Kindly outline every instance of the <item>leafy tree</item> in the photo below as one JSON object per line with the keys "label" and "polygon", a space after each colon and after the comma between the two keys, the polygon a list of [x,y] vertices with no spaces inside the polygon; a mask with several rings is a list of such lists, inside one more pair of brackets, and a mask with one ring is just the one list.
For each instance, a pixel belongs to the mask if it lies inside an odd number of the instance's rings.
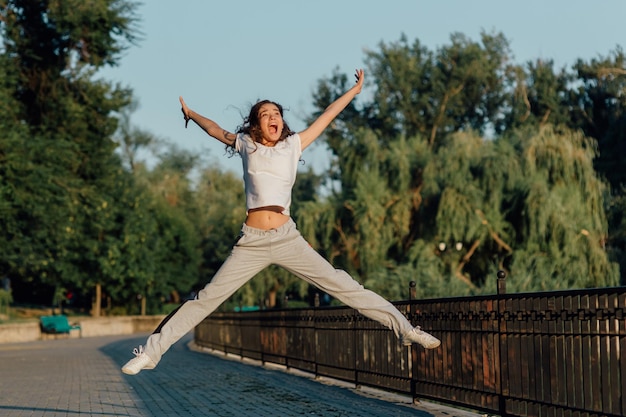
{"label": "leafy tree", "polygon": [[158,150],[163,141],[155,137],[152,133],[134,126],[131,121],[132,115],[139,105],[137,101],[133,101],[120,112],[119,123],[115,138],[119,146],[118,150],[121,158],[126,167],[132,172],[136,171],[136,165],[141,160],[141,151],[150,151],[150,155],[158,154]]}
{"label": "leafy tree", "polygon": [[[625,121],[624,110],[624,93],[626,72],[623,50],[619,47],[608,56],[595,58],[589,61],[578,59],[572,67],[573,73],[562,70],[558,73],[554,71],[552,61],[529,63],[525,72],[521,67],[516,67],[515,91],[507,121],[508,129],[528,125],[544,125],[548,123],[558,126],[565,126],[571,129],[579,129],[594,140],[598,152],[594,160],[594,166],[600,176],[607,179],[611,187],[605,195],[605,206],[609,213],[609,231],[605,244],[613,260],[622,265],[626,265],[625,255],[626,243],[623,238],[624,228],[614,210],[620,205],[624,182],[624,172],[620,167],[624,165],[625,146],[624,133]],[[622,266],[622,277],[625,270]]]}
{"label": "leafy tree", "polygon": [[[99,68],[105,65],[116,65],[121,52],[138,39],[134,26],[136,19],[133,14],[136,4],[122,0],[99,0],[88,3],[78,0],[4,0],[2,6],[2,24],[5,53],[17,69],[19,78],[14,97],[23,105],[21,119],[33,129],[43,132],[56,132],[63,123],[73,121],[73,128],[94,129],[93,134],[104,128],[115,129],[114,120],[108,116],[111,110],[118,108],[120,101],[127,101],[128,91],[115,89],[103,82],[91,82],[90,77]],[[108,139],[106,134],[97,136]]]}
{"label": "leafy tree", "polygon": [[[375,88],[370,99],[359,110],[353,103],[342,114],[339,121],[327,132],[326,138],[330,149],[336,157],[334,177],[342,186],[322,211],[308,207],[309,212],[319,212],[314,222],[332,225],[323,227],[316,240],[342,266],[371,286],[381,276],[392,274],[402,267],[406,255],[422,236],[435,234],[427,225],[436,211],[437,195],[428,200],[423,197],[424,170],[438,148],[450,133],[463,129],[489,130],[501,123],[501,109],[505,104],[509,54],[508,44],[502,35],[483,33],[481,45],[459,34],[451,36],[451,45],[442,47],[436,52],[430,52],[417,41],[410,46],[405,37],[391,45],[381,44],[381,53],[368,52],[369,77]],[[320,112],[347,86],[347,79],[335,73],[331,79],[320,82],[313,101]],[[395,284],[388,281],[381,283],[384,293],[391,297],[406,293],[409,277],[405,275],[404,282]]]}
{"label": "leafy tree", "polygon": [[198,181],[195,187],[194,212],[193,223],[198,232],[202,254],[202,263],[198,277],[195,283],[196,290],[203,287],[214,275],[228,256],[236,239],[240,232],[242,223],[245,218],[245,200],[242,180],[231,172],[223,172],[219,169],[214,167],[203,167],[200,172]]}
{"label": "leafy tree", "polygon": [[626,213],[626,189],[623,188],[608,199],[607,215],[611,233],[606,243],[608,252],[611,258],[619,264],[621,273],[621,285],[626,285],[626,218],[623,213]]}
{"label": "leafy tree", "polygon": [[473,42],[464,35],[456,33],[451,36],[451,44],[441,47],[437,52],[430,52],[417,41],[410,45],[404,36],[396,43],[380,45],[381,52],[367,52],[368,72],[376,84],[372,103],[365,106],[370,125],[383,137],[396,136],[402,134],[408,137],[421,133],[433,146],[441,136],[462,129],[472,129],[483,133],[487,130],[499,127],[502,107],[505,103],[510,49],[507,41],[502,34],[490,34],[482,32],[481,43]]}
{"label": "leafy tree", "polygon": [[[410,47],[404,38],[397,44],[381,45],[382,53],[368,53],[373,92],[358,108],[354,103],[328,131],[326,139],[334,156],[334,177],[341,184],[327,200],[307,203],[306,212],[313,215],[302,226],[303,233],[341,266],[390,298],[404,297],[409,280],[417,280],[422,296],[477,293],[495,290],[494,281],[487,279],[502,267],[510,272],[512,290],[529,290],[614,285],[619,280],[614,264],[609,261],[604,243],[608,232],[603,206],[606,187],[592,168],[596,154],[594,142],[567,128],[570,124],[566,86],[572,78],[566,73],[554,74],[551,62],[528,64],[528,73],[509,62],[508,43],[501,35],[482,35],[482,44],[474,43],[459,35],[452,35],[451,44],[431,53],[416,42]],[[330,79],[321,81],[313,99],[319,112],[347,85],[347,78],[335,73]]]}
{"label": "leafy tree", "polygon": [[607,195],[606,208],[609,215],[609,233],[606,244],[613,259],[621,265],[622,284],[626,278],[626,225],[622,222],[618,207],[622,207],[626,188],[626,176],[623,168],[626,163],[626,94],[626,59],[621,47],[617,47],[609,56],[593,59],[588,62],[579,59],[574,66],[578,82],[575,89],[570,94],[573,105],[572,117],[574,126],[578,128],[597,141],[599,156],[595,161],[595,166],[600,175],[608,180],[612,191]]}
{"label": "leafy tree", "polygon": [[622,168],[626,162],[626,94],[626,58],[622,49],[618,47],[610,56],[593,59],[588,62],[579,59],[573,67],[576,72],[577,83],[574,89],[570,92],[572,105],[572,123],[573,127],[582,129],[585,134],[597,140],[599,152],[599,157],[596,161],[596,167],[601,174],[607,178],[615,192],[619,192],[622,185],[626,184],[626,175]]}
{"label": "leafy tree", "polygon": [[[111,139],[118,123],[112,114],[130,102],[130,90],[91,79],[99,67],[116,64],[120,52],[136,40],[134,10],[135,4],[126,1],[102,0],[87,4],[80,1],[36,1],[10,0],[2,2],[1,21],[3,48],[2,60],[11,69],[8,89],[16,110],[11,113],[11,127],[24,126],[15,135],[2,139],[8,156],[2,163],[5,183],[10,191],[7,195],[11,209],[10,227],[3,230],[4,240],[11,242],[3,261],[11,271],[26,282],[31,279],[53,287],[76,285],[85,292],[88,284],[111,279],[102,267],[115,237],[109,232],[115,228],[110,211],[115,202],[120,175],[120,161],[113,153],[116,144]],[[77,251],[85,256],[78,261],[74,258]]]}
{"label": "leafy tree", "polygon": [[509,102],[510,108],[498,133],[524,126],[542,126],[546,124],[572,126],[570,113],[571,109],[571,103],[568,92],[574,77],[563,69],[556,73],[554,69],[554,63],[551,59],[546,61],[538,60],[526,63],[526,70],[521,66],[516,66],[512,68],[510,77],[514,90]]}
{"label": "leafy tree", "polygon": [[[197,223],[199,212],[197,205],[197,194],[192,188],[190,173],[198,166],[198,157],[171,144],[165,153],[158,154],[159,162],[151,171],[147,170],[143,164],[135,164],[134,180],[140,192],[135,215],[139,217],[138,221],[129,221],[129,230],[125,231],[126,241],[139,238],[141,242],[136,258],[140,259],[136,268],[137,283],[133,287],[138,294],[149,295],[151,300],[168,300],[179,302],[181,295],[187,295],[197,283],[201,269],[202,235],[199,231]],[[140,133],[140,138],[146,138],[145,133]],[[134,230],[138,223],[142,225]]]}
{"label": "leafy tree", "polygon": [[67,264],[71,262],[67,248],[73,238],[68,232],[71,220],[76,212],[70,190],[77,185],[66,167],[72,166],[63,153],[64,148],[54,147],[47,147],[47,140],[31,136],[27,141],[21,136],[11,133],[1,141],[6,148],[5,158],[2,164],[4,196],[8,209],[3,218],[2,238],[4,242],[3,261],[10,275],[16,278],[14,286],[17,296],[24,286],[35,287],[33,299],[37,299],[37,290],[43,289],[37,284],[42,282],[55,286],[62,271],[68,269]]}
{"label": "leafy tree", "polygon": [[524,173],[527,181],[527,191],[525,199],[524,248],[516,252],[514,262],[517,268],[524,264],[529,274],[518,289],[538,289],[599,287],[617,285],[619,281],[619,273],[615,265],[609,261],[605,247],[608,234],[608,227],[603,205],[606,187],[593,169],[593,160],[596,154],[594,142],[578,133],[559,134],[550,129],[544,129],[523,140]]}

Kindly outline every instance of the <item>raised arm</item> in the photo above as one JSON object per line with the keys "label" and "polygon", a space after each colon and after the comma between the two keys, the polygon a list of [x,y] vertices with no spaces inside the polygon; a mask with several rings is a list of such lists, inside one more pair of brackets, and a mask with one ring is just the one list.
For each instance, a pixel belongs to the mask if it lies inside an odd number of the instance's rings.
{"label": "raised arm", "polygon": [[203,116],[188,108],[181,95],[179,98],[181,105],[181,110],[184,116],[185,122],[185,128],[186,128],[189,120],[193,121],[208,134],[212,137],[227,145],[232,146],[237,136],[233,133],[223,129],[214,121]]}
{"label": "raised arm", "polygon": [[356,82],[354,86],[328,106],[322,114],[308,127],[299,133],[303,150],[316,140],[330,123],[341,113],[354,98],[358,94],[361,92],[364,78],[364,71],[360,69],[355,72]]}

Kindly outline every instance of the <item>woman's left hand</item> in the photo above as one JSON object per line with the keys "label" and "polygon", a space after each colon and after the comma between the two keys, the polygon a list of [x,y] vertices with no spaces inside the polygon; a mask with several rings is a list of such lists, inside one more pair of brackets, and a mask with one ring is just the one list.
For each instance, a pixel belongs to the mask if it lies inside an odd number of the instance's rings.
{"label": "woman's left hand", "polygon": [[190,119],[190,111],[183,99],[182,96],[179,96],[179,100],[181,104],[181,110],[184,116],[185,124],[185,128],[187,128],[188,122]]}

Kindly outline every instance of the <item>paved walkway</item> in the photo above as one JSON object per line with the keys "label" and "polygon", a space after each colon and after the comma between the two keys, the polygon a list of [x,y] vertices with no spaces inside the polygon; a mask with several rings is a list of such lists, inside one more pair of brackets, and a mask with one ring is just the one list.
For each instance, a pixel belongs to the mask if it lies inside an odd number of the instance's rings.
{"label": "paved walkway", "polygon": [[441,417],[478,417],[476,414],[428,403],[413,405],[409,398],[375,391],[355,390],[350,387],[312,379],[305,376],[196,351],[189,349],[190,335],[173,346],[155,370],[142,372],[134,377],[122,374],[120,368],[132,355],[132,348],[144,342],[147,335],[133,335],[54,340],[14,344],[0,344],[0,417],[117,416],[142,417],[184,416],[257,417],[321,416],[380,417],[430,416]]}

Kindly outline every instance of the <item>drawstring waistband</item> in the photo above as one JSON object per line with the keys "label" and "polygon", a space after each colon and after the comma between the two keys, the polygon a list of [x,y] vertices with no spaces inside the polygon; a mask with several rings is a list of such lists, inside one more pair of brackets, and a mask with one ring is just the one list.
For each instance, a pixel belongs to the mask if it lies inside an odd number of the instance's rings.
{"label": "drawstring waistband", "polygon": [[269,229],[267,230],[251,227],[244,223],[241,230],[245,234],[253,234],[257,235],[262,236],[270,234],[274,234],[283,232],[295,227],[295,223],[291,217],[289,220],[278,228]]}

